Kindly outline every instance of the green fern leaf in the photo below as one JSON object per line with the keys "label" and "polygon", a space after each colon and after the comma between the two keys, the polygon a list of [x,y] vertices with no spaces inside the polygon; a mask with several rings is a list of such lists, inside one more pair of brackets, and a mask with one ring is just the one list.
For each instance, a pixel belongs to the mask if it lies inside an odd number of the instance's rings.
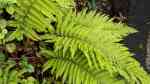
{"label": "green fern leaf", "polygon": [[62,7],[68,7],[66,8],[71,7],[75,7],[73,6],[75,1],[73,0],[52,0],[55,1]]}
{"label": "green fern leaf", "polygon": [[[53,26],[49,24],[56,19],[54,17],[53,15],[56,15],[61,16],[61,10],[59,6],[56,2],[47,0],[17,0],[17,6],[15,12],[16,10],[15,16],[17,17],[15,17],[17,25],[17,30],[19,29],[18,33],[19,32],[22,32],[23,35],[32,39],[33,40],[40,40],[39,35],[38,36],[37,32],[39,33],[44,32],[48,32],[52,33],[53,31]],[[11,39],[12,40],[16,38],[21,38],[17,35],[12,35],[14,34],[10,35],[11,36],[7,38],[10,38],[16,36],[15,38]],[[18,34],[17,32],[16,30],[16,34]],[[22,35],[21,36],[22,38]]]}
{"label": "green fern leaf", "polygon": [[[73,59],[68,54],[67,57],[57,56],[50,56],[50,60],[46,63],[45,63],[43,67],[43,71],[48,70],[46,69],[52,68],[52,73],[56,73],[56,78],[61,77],[59,76],[63,76],[63,81],[66,81],[67,79],[68,84],[82,84],[80,83],[85,84],[124,84],[124,80],[120,79],[121,80],[117,80],[117,78],[112,76],[110,73],[104,70],[98,70],[94,68],[89,68],[88,62],[87,61],[84,56],[83,57],[81,53]],[[49,52],[45,52],[45,55],[49,54],[47,53]],[[106,81],[107,79],[107,83]]]}
{"label": "green fern leaf", "polygon": [[[62,58],[64,58],[67,56],[71,56],[74,60],[76,55],[75,53],[82,52],[83,55],[88,62],[89,68],[95,68],[98,70],[105,70],[112,74],[116,73],[122,76],[129,84],[141,82],[143,84],[147,84],[149,79],[149,77],[145,71],[141,68],[140,67],[139,63],[131,57],[133,55],[132,54],[128,52],[128,49],[119,43],[122,39],[124,37],[131,33],[135,33],[137,31],[127,26],[126,25],[113,23],[111,19],[104,15],[100,15],[93,12],[91,12],[87,13],[86,10],[80,13],[76,14],[72,12],[70,12],[66,15],[65,15],[61,18],[58,19],[58,23],[57,25],[56,32],[57,40],[55,37],[55,53]],[[50,63],[51,67],[56,67],[52,69],[54,72],[57,68],[59,64],[55,62],[59,62],[58,60],[52,61],[52,59]],[[67,62],[64,66],[67,66],[66,71],[70,68],[71,64],[69,66]],[[67,72],[64,72],[65,78],[69,75]]]}
{"label": "green fern leaf", "polygon": [[[118,24],[113,22],[108,16],[101,14],[97,14],[96,11],[88,12],[84,10],[77,14],[70,9],[72,9],[70,5],[73,3],[73,0],[17,0],[15,12],[15,20],[7,24],[13,26],[13,31],[9,32],[10,35],[5,39],[7,42],[15,39],[19,40],[23,40],[23,36],[29,38],[35,41],[42,41],[50,43],[54,43],[53,50],[45,49],[41,48],[41,56],[45,55],[49,59],[43,67],[43,71],[51,69],[52,74],[56,74],[56,78],[62,77],[64,82],[66,82],[69,84],[140,84],[138,83],[144,84],[148,84],[150,79],[146,72],[141,68],[139,63],[134,59],[132,57],[133,54],[129,53],[128,49],[118,42],[123,40],[124,37],[131,33],[138,32],[131,28],[126,25],[120,23]],[[38,84],[37,80],[31,77],[24,79],[22,74],[27,71],[13,69],[14,65],[8,63],[8,66],[0,66],[0,84],[16,83],[31,84]],[[54,22],[55,24],[51,24]]]}
{"label": "green fern leaf", "polygon": [[17,0],[0,0],[0,8],[5,8],[10,5],[17,3]]}

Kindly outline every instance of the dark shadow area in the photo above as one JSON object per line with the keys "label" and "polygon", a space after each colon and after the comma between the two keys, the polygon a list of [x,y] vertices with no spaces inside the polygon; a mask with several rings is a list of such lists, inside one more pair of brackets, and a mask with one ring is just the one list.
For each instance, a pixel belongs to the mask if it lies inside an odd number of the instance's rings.
{"label": "dark shadow area", "polygon": [[131,26],[136,28],[139,32],[133,35],[131,35],[127,38],[126,38],[125,42],[129,45],[128,46],[133,53],[135,53],[135,58],[139,61],[141,62],[142,66],[146,67],[145,66],[146,52],[146,50],[147,46],[146,48],[147,40],[146,42],[148,34],[148,33],[150,29],[150,25],[148,23],[150,19],[150,10],[149,12],[150,4],[149,6],[150,1],[148,0],[129,0],[129,7],[128,20],[128,24]]}

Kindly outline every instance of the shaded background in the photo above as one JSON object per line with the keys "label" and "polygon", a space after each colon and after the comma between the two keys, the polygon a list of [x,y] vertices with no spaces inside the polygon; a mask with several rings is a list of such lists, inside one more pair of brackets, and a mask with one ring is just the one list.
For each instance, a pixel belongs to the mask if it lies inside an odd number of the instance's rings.
{"label": "shaded background", "polygon": [[148,23],[150,19],[150,0],[129,0],[129,7],[128,18],[129,16],[128,23],[129,25],[135,27],[139,32],[133,35],[130,35],[125,41],[127,42],[128,46],[129,47],[131,51],[135,53],[135,57],[137,58],[137,61],[138,59],[145,68],[146,49],[146,43],[147,45],[146,41],[148,34],[148,33],[150,29],[150,24],[148,24]]}

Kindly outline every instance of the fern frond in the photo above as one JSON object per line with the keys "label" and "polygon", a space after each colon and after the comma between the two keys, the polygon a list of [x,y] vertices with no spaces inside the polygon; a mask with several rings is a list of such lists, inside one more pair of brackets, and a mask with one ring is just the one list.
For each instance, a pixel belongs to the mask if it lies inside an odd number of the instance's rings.
{"label": "fern frond", "polygon": [[55,1],[62,7],[68,8],[69,7],[74,7],[74,2],[76,1],[72,0],[52,0]]}
{"label": "fern frond", "polygon": [[[34,40],[40,40],[39,35],[38,36],[37,32],[39,33],[48,32],[52,33],[53,31],[53,25],[52,27],[51,22],[55,21],[55,19],[57,16],[61,16],[61,9],[58,3],[54,2],[55,1],[45,0],[17,0],[17,5],[16,12],[15,16],[16,15],[15,19],[17,24],[17,30],[19,30],[19,32],[22,32],[22,36],[21,34],[20,37],[18,37],[18,35],[14,34],[17,32],[17,31],[11,34],[8,38],[13,37],[15,36],[13,35],[16,35],[16,39],[17,38],[23,37],[23,35],[28,37]],[[8,39],[8,41],[11,40],[13,39]]]}
{"label": "fern frond", "polygon": [[101,70],[106,70],[111,73],[117,73],[124,77],[127,82],[133,84],[131,83],[135,83],[142,82],[140,83],[145,84],[148,82],[149,78],[148,76],[140,66],[138,62],[131,57],[133,55],[132,54],[128,52],[128,49],[119,43],[116,43],[121,41],[123,37],[128,35],[128,34],[136,32],[137,31],[131,28],[130,28],[125,25],[121,24],[116,24],[111,21],[107,16],[103,15],[95,14],[94,12],[90,12],[86,14],[88,12],[84,11],[76,15],[75,13],[71,12],[61,18],[63,19],[58,19],[58,23],[56,31],[57,40],[56,38],[54,38],[55,42],[55,52],[62,52],[62,57],[66,57],[68,53],[68,51],[73,60],[75,56],[75,53],[82,52],[85,57],[87,60],[90,67],[91,68],[95,67],[96,69]]}
{"label": "fern frond", "polygon": [[[73,13],[71,12],[62,19],[65,21],[59,20],[58,19],[58,23],[56,33],[58,36],[56,43],[56,47],[55,50],[62,50],[63,48],[64,54],[63,52],[64,56],[67,51],[68,50],[72,51],[72,56],[71,54],[72,58],[74,54],[77,50],[79,47],[79,50],[83,51],[83,52],[89,61],[90,67],[92,64],[93,63],[89,60],[92,56],[94,60],[98,59],[102,59],[98,62],[100,63],[103,62],[103,63],[107,62],[106,66],[107,65],[111,65],[105,60],[109,60],[104,56],[107,56],[107,53],[103,53],[104,52],[105,52],[103,48],[106,48],[102,45],[107,43],[109,43],[107,44],[114,43],[120,41],[123,35],[127,35],[129,32],[129,31],[133,32],[133,30],[131,29],[123,28],[122,29],[123,25],[116,25],[110,21],[108,21],[108,17],[101,18],[104,16],[100,16],[98,15],[96,16],[95,17],[93,12],[86,14],[86,10],[76,17],[73,17],[76,16],[76,15],[73,16]],[[96,54],[101,55],[101,57],[96,57],[96,59],[95,59],[94,54],[89,54],[91,51],[91,53],[93,52]],[[87,56],[87,55],[91,55],[91,56]],[[102,51],[102,53],[101,52],[98,51]],[[82,18],[82,23],[81,21]],[[83,19],[84,17],[84,21]],[[108,36],[105,36],[106,35]]]}
{"label": "fern frond", "polygon": [[89,68],[88,62],[84,56],[83,57],[81,52],[77,52],[81,54],[77,54],[73,60],[72,58],[69,54],[64,57],[62,57],[61,54],[63,52],[59,52],[60,54],[60,55],[56,56],[55,55],[51,55],[50,51],[45,50],[41,52],[44,54],[42,55],[48,55],[49,57],[49,61],[46,63],[44,65],[43,71],[48,70],[46,69],[52,68],[52,70],[51,70],[53,74],[56,73],[56,78],[61,77],[63,78],[63,81],[67,81],[67,84],[125,84],[125,81],[122,79],[118,79],[116,78],[120,76],[119,75],[114,76],[112,75],[108,72],[104,70],[98,70],[95,68]]}
{"label": "fern frond", "polygon": [[18,1],[16,0],[0,0],[0,8],[4,8],[8,6],[16,3]]}
{"label": "fern frond", "polygon": [[[135,30],[125,25],[113,23],[112,19],[111,19],[105,15],[99,14],[95,12],[88,12],[85,10],[77,14],[75,12],[67,11],[72,9],[68,6],[74,1],[68,0],[17,0],[15,14],[15,20],[12,21],[12,23],[16,23],[15,26],[14,32],[9,32],[9,35],[6,41],[11,41],[15,39],[22,40],[24,36],[33,40],[38,41],[42,39],[46,40],[46,42],[54,43],[54,51],[50,52],[51,51],[43,51],[50,54],[41,54],[47,56],[49,60],[44,66],[44,71],[51,68],[52,73],[56,73],[56,77],[62,76],[65,82],[67,79],[68,84],[127,84],[148,84],[150,79],[146,72],[141,68],[139,63],[135,59],[131,58],[132,54],[128,52],[128,49],[119,43],[124,37],[131,33],[137,32]],[[11,82],[13,83],[38,84],[37,80],[33,78],[21,79],[22,75],[24,72],[11,68],[15,65],[10,65],[9,67],[3,66],[5,67],[0,67],[0,84],[6,84]],[[55,26],[51,24],[56,22]],[[14,78],[16,80],[11,80]],[[37,46],[40,47],[42,46]]]}

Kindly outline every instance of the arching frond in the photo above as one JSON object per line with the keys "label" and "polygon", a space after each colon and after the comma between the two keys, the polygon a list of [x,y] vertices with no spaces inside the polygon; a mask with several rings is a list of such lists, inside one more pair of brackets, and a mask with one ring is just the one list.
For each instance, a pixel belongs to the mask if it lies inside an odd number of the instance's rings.
{"label": "arching frond", "polygon": [[149,78],[148,76],[140,66],[138,62],[131,57],[133,55],[132,54],[128,52],[128,49],[119,43],[116,43],[121,41],[123,37],[128,35],[128,34],[136,32],[137,31],[131,28],[130,28],[125,25],[121,24],[116,24],[111,21],[107,16],[103,15],[99,15],[92,12],[87,13],[85,10],[77,15],[76,14],[71,12],[66,15],[60,19],[58,19],[58,23],[56,31],[56,34],[57,38],[54,38],[55,42],[55,52],[62,52],[61,56],[64,57],[68,55],[68,51],[73,60],[75,58],[75,54],[81,51],[87,60],[90,68],[94,67],[98,70],[106,70],[111,73],[117,73],[124,77],[127,82],[132,84],[135,83],[142,82],[140,83],[144,84],[148,83]]}
{"label": "arching frond", "polygon": [[[52,73],[55,73],[57,77],[61,76],[68,84],[140,84],[148,84],[150,79],[146,72],[141,68],[139,63],[134,59],[132,58],[132,54],[128,52],[128,49],[118,42],[122,41],[123,37],[127,36],[129,34],[137,31],[123,24],[113,23],[112,19],[111,19],[105,15],[99,14],[93,11],[88,13],[86,10],[80,12],[76,14],[76,13],[72,11],[67,11],[72,9],[70,6],[73,2],[73,0],[17,0],[15,12],[14,17],[16,18],[12,22],[12,24],[15,24],[13,31],[8,30],[8,34],[1,38],[8,37],[5,41],[11,41],[15,39],[22,40],[24,36],[32,40],[37,41],[42,41],[53,43],[52,48],[52,53],[46,45],[46,48],[49,51],[43,51],[46,52],[40,55],[47,55],[48,61],[44,66],[44,71],[50,68]],[[15,65],[9,65],[6,67],[5,65],[4,67],[0,66],[0,84],[15,83],[32,84],[38,84],[37,80],[32,77],[26,78],[28,79],[21,78],[24,71],[17,70],[12,68]],[[40,42],[37,48],[41,47]]]}
{"label": "arching frond", "polygon": [[53,54],[49,52],[51,51],[43,50],[42,53],[47,56],[48,55],[50,60],[46,63],[45,63],[43,67],[45,68],[43,68],[44,70],[42,71],[48,70],[46,69],[52,68],[52,73],[56,73],[56,78],[61,77],[63,78],[63,81],[67,81],[67,84],[125,84],[125,82],[121,77],[119,80],[119,75],[115,75],[115,76],[110,74],[109,72],[103,69],[101,70],[99,70],[95,68],[89,68],[88,62],[85,57],[86,56],[82,56],[82,54],[83,53],[77,52],[81,54],[76,54],[76,55],[72,60],[72,58],[69,54],[64,57],[61,56],[61,53],[63,52],[59,52],[60,56],[58,55],[59,56],[51,55]]}
{"label": "arching frond", "polygon": [[38,36],[37,32],[39,33],[44,32],[48,32],[52,33],[53,31],[53,25],[52,27],[51,22],[55,21],[55,19],[57,16],[61,16],[61,9],[59,5],[55,1],[47,0],[17,0],[17,5],[16,12],[15,16],[16,14],[15,20],[16,18],[17,27],[16,31],[11,34],[8,38],[8,41],[12,40],[16,38],[23,37],[23,35],[24,35],[34,40],[40,40],[39,35]]}

